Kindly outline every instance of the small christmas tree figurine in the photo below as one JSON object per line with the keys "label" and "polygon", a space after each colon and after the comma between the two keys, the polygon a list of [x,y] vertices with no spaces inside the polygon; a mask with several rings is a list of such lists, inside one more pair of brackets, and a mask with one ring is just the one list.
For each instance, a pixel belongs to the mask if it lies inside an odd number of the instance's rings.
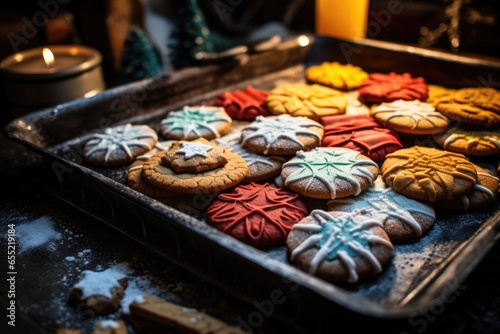
{"label": "small christmas tree figurine", "polygon": [[176,2],[176,13],[174,21],[174,26],[167,42],[169,53],[169,59],[173,67],[177,69],[192,65],[196,60],[196,53],[203,52],[210,54],[220,52],[242,44],[242,40],[228,38],[212,32],[207,25],[204,15],[198,4],[197,0],[187,0],[180,2]]}
{"label": "small christmas tree figurine", "polygon": [[157,50],[141,28],[137,26],[132,26],[130,29],[129,34],[125,42],[121,62],[121,75],[123,84],[147,78],[156,77],[164,74],[164,72],[160,56],[158,50]]}

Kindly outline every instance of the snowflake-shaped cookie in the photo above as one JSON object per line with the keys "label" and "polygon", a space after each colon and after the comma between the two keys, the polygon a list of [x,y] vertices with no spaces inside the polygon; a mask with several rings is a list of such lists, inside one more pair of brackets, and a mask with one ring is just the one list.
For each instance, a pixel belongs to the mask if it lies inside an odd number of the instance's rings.
{"label": "snowflake-shaped cookie", "polygon": [[298,261],[300,256],[307,251],[311,249],[316,249],[314,254],[307,266],[309,273],[316,274],[321,266],[337,260],[341,263],[348,275],[347,282],[353,283],[359,281],[359,276],[355,259],[361,257],[371,268],[374,274],[381,272],[383,266],[379,258],[372,251],[371,247],[375,245],[382,245],[392,252],[394,247],[391,242],[373,232],[372,227],[383,227],[379,220],[368,218],[360,220],[353,214],[346,214],[334,217],[331,213],[320,210],[313,210],[310,215],[313,219],[312,223],[299,223],[293,226],[292,230],[305,232],[309,235],[298,246],[291,251],[290,258],[293,261]]}

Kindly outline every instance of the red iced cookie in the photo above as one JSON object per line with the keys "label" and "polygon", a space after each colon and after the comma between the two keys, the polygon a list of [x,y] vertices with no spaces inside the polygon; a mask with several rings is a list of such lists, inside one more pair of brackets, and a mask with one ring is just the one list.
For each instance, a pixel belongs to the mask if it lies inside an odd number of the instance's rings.
{"label": "red iced cookie", "polygon": [[308,214],[305,202],[301,195],[285,190],[272,187],[268,184],[258,184],[253,182],[247,185],[239,185],[230,192],[221,194],[212,202],[207,210],[206,215],[208,224],[226,233],[243,242],[256,247],[260,247],[280,245],[284,243],[292,227]]}
{"label": "red iced cookie", "polygon": [[388,74],[374,73],[369,75],[368,79],[363,83],[359,89],[359,99],[364,102],[376,104],[384,102],[389,102],[401,99],[404,100],[416,100],[425,101],[428,96],[428,87],[424,78],[420,77],[413,78],[410,73],[398,74],[392,72]]}
{"label": "red iced cookie", "polygon": [[402,148],[402,145],[397,134],[386,128],[381,127],[370,115],[337,115],[320,118],[320,121],[324,127],[324,135],[322,141],[322,146],[331,147],[342,147],[352,149],[362,153],[375,161],[381,161],[385,159],[385,155]]}
{"label": "red iced cookie", "polygon": [[254,120],[259,115],[266,116],[270,114],[265,106],[265,101],[268,94],[267,92],[255,89],[251,86],[248,86],[242,90],[221,93],[213,103],[213,105],[222,106],[233,119],[248,120]]}

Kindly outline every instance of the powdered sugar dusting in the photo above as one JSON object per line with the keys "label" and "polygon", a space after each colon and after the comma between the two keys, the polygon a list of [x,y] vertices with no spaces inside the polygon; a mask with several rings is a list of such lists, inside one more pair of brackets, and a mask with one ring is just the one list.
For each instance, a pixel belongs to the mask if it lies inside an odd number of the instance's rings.
{"label": "powdered sugar dusting", "polygon": [[125,291],[125,296],[121,302],[122,314],[129,314],[130,310],[130,304],[135,302],[136,303],[144,303],[144,295],[158,295],[159,292],[153,283],[149,279],[142,277],[134,277],[128,281],[128,285]]}
{"label": "powdered sugar dusting", "polygon": [[55,230],[54,223],[49,216],[43,216],[33,221],[20,225],[16,227],[17,240],[19,243],[20,253],[33,249],[46,244],[53,241],[62,239],[62,234]]}
{"label": "powdered sugar dusting", "polygon": [[113,320],[103,320],[99,322],[99,327],[102,329],[118,329],[119,327],[119,323]]}
{"label": "powdered sugar dusting", "polygon": [[112,297],[111,290],[120,286],[118,281],[126,277],[130,270],[129,271],[128,265],[122,263],[111,267],[103,271],[98,272],[87,270],[83,271],[83,277],[74,287],[82,290],[82,298],[98,295],[110,298]]}

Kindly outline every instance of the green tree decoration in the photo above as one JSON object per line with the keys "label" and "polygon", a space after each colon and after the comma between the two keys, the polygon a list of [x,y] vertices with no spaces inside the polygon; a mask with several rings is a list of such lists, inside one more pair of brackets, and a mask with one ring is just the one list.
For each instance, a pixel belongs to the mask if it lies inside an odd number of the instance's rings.
{"label": "green tree decoration", "polygon": [[186,0],[188,1],[176,2],[176,13],[174,18],[172,31],[167,42],[169,53],[169,60],[172,66],[177,69],[193,65],[196,61],[196,53],[201,52],[211,54],[223,51],[244,43],[240,40],[226,37],[211,31],[207,25],[205,17],[196,0]]}
{"label": "green tree decoration", "polygon": [[125,42],[121,62],[121,71],[122,83],[129,83],[135,81],[153,77],[161,76],[164,72],[160,55],[158,51],[140,27],[136,26],[132,26],[130,29],[129,34]]}

